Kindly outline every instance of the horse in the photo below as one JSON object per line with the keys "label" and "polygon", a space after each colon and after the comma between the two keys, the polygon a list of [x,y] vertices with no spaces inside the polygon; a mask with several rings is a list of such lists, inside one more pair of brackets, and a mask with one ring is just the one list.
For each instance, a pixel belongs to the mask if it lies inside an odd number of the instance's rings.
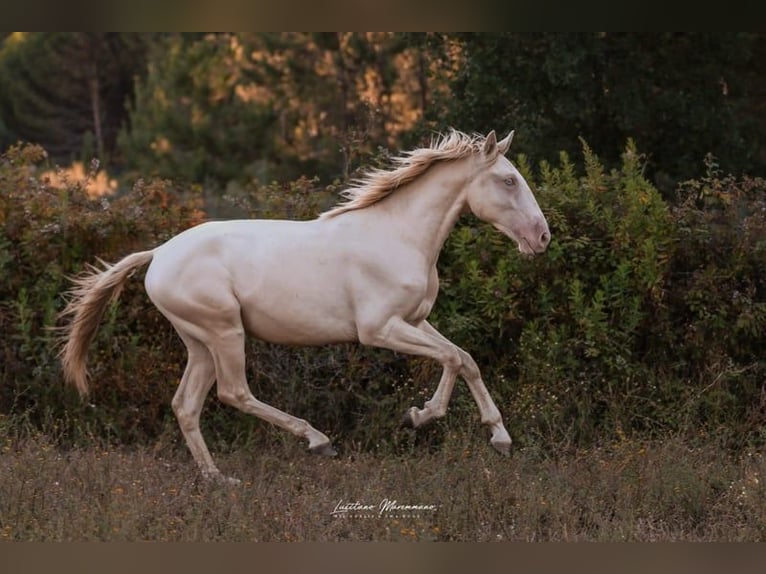
{"label": "horse", "polygon": [[148,263],[143,284],[150,300],[172,325],[189,352],[186,367],[171,404],[186,443],[204,478],[228,480],[217,468],[200,431],[200,416],[204,401],[215,382],[219,400],[307,439],[310,452],[331,456],[337,454],[329,438],[306,421],[258,400],[247,386],[244,343],[247,335],[276,344],[313,345],[353,342],[430,358],[441,364],[443,370],[434,395],[420,408],[413,406],[405,414],[406,423],[416,428],[445,415],[458,374],[467,383],[483,422],[491,431],[490,445],[507,456],[512,441],[471,355],[447,339],[427,321],[440,287],[436,262],[447,237],[462,213],[469,211],[513,240],[521,253],[530,256],[544,252],[551,239],[548,224],[527,182],[506,155],[515,132],[498,142],[495,132],[468,135],[453,129],[432,139],[430,145],[394,156],[388,169],[369,169],[342,192],[339,204],[309,221],[250,219],[205,222],[181,232],[153,249],[132,253],[115,264],[100,262],[75,278],[63,316],[68,319],[60,352],[65,379],[85,398],[88,394],[87,353],[107,304],[116,299],[129,276]]}

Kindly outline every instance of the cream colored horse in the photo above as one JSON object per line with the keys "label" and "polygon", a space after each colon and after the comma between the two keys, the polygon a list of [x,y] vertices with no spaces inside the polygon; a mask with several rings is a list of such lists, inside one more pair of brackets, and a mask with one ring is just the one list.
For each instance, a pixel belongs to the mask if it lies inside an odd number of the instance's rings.
{"label": "cream colored horse", "polygon": [[205,223],[187,230],[154,249],[132,254],[102,270],[93,269],[79,280],[64,314],[72,316],[62,354],[65,377],[83,394],[87,394],[86,354],[106,305],[118,295],[123,284],[136,268],[150,263],[144,282],[150,299],[175,328],[188,349],[188,364],[171,403],[190,451],[205,477],[221,477],[200,432],[199,419],[204,400],[215,381],[219,400],[306,438],[310,451],[327,455],[336,454],[328,437],[304,421],[258,400],[250,391],[245,375],[245,335],[276,343],[314,345],[352,341],[434,359],[444,367],[436,392],[423,408],[412,407],[405,417],[414,428],[445,415],[457,374],[465,380],[480,410],[481,420],[491,429],[491,445],[507,454],[512,443],[472,357],[438,332],[427,320],[438,293],[437,260],[444,242],[460,215],[468,209],[514,240],[523,254],[543,253],[550,240],[549,227],[527,183],[505,155],[510,146],[513,133],[498,143],[494,131],[484,138],[452,131],[426,148],[414,150],[396,159],[392,170],[373,170],[344,193],[347,201],[311,221],[241,220]]}

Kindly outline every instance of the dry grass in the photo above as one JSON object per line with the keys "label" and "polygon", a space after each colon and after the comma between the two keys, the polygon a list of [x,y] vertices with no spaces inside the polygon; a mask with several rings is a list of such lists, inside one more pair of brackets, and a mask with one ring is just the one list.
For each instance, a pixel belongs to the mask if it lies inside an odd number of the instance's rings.
{"label": "dry grass", "polygon": [[[689,448],[676,439],[660,445],[625,441],[608,447],[549,456],[534,448],[516,450],[509,459],[498,456],[478,438],[451,435],[437,453],[414,451],[398,456],[347,452],[332,460],[306,454],[297,442],[283,442],[260,452],[241,451],[217,455],[222,470],[243,480],[238,488],[201,482],[189,457],[180,446],[123,449],[97,448],[61,450],[43,436],[16,438],[5,436],[0,457],[0,539],[22,541],[212,541],[330,541],[363,540],[390,541],[456,540],[463,541],[610,540],[651,541],[660,540],[757,541],[766,537],[765,459],[761,453],[746,452],[734,457],[715,447]],[[378,512],[380,503],[387,499],[403,504],[436,505],[436,510]],[[372,505],[376,508],[339,517],[332,515],[339,501]]]}

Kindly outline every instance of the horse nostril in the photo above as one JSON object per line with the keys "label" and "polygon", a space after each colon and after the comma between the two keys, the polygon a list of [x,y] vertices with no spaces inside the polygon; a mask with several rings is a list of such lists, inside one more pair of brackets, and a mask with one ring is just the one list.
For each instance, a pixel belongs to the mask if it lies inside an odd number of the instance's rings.
{"label": "horse nostril", "polygon": [[540,237],[540,243],[545,246],[547,246],[550,240],[550,234],[547,232],[543,232]]}

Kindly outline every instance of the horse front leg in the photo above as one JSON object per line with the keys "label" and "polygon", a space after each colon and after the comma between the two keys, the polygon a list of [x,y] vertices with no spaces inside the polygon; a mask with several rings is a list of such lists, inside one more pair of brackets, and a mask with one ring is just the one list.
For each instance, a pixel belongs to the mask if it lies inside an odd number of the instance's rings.
{"label": "horse front leg", "polygon": [[456,377],[459,374],[465,379],[480,411],[482,422],[490,427],[492,433],[491,444],[500,453],[508,455],[512,441],[503,424],[501,415],[489,394],[483,382],[477,365],[469,354],[451,342],[425,321],[416,327],[397,317],[392,317],[381,329],[374,329],[360,333],[360,341],[364,344],[368,344],[410,354],[428,357],[438,361],[443,366],[443,373],[436,391],[431,399],[426,402],[423,409],[412,407],[405,416],[405,420],[415,427],[420,426],[435,418],[444,417],[453,390]]}
{"label": "horse front leg", "polygon": [[[474,399],[479,409],[482,423],[488,425],[491,431],[491,444],[499,452],[505,455],[510,453],[511,438],[504,426],[500,412],[490,395],[482,379],[480,371],[475,361],[470,354],[459,347],[455,346],[461,358],[460,376],[465,380]],[[455,377],[448,378],[446,368],[436,390],[430,401],[426,402],[423,410],[413,406],[405,416],[405,420],[410,423],[413,427],[417,427],[445,413],[453,390]],[[432,336],[441,340],[446,344],[453,344],[437,330],[428,321],[424,321],[417,327]]]}
{"label": "horse front leg", "polygon": [[446,415],[448,405],[454,386],[458,371],[444,366],[438,386],[433,396],[424,404],[424,408],[421,409],[415,406],[408,409],[403,418],[403,423],[413,428],[417,428],[427,423],[436,418],[440,418]]}

